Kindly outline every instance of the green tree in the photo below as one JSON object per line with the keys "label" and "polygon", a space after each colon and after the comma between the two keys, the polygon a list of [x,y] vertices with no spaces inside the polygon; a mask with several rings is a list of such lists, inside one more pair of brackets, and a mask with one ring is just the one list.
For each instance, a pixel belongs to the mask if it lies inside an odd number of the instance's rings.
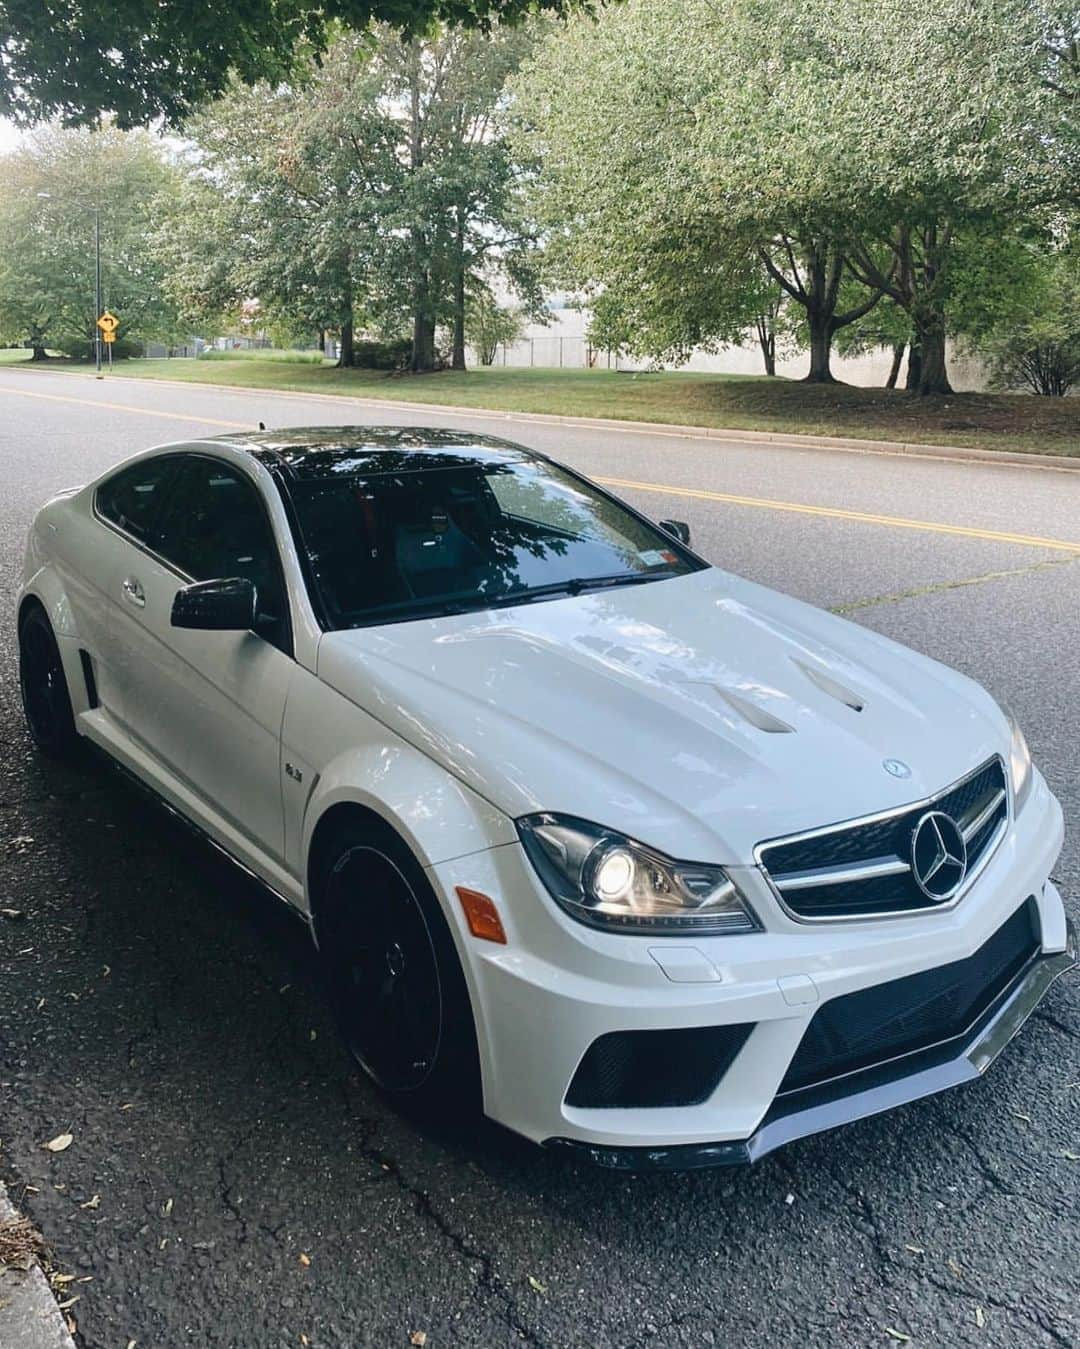
{"label": "green tree", "polygon": [[522,168],[511,155],[504,129],[503,85],[531,39],[523,28],[484,34],[454,30],[406,43],[384,28],[371,41],[347,36],[337,40],[319,65],[311,65],[288,85],[239,87],[188,125],[197,148],[185,194],[162,232],[161,244],[178,302],[191,314],[234,308],[247,296],[257,296],[269,310],[341,335],[341,364],[351,364],[354,333],[363,330],[384,338],[413,333],[412,370],[430,370],[436,365],[435,334],[440,325],[451,329],[455,365],[463,366],[466,296],[473,279],[502,273],[530,297],[532,237],[522,217]]}
{"label": "green tree", "polygon": [[64,131],[52,127],[40,129],[21,148],[0,159],[0,331],[11,340],[26,341],[40,360],[48,345],[90,350],[95,334],[95,213],[100,210],[103,295],[104,303],[119,316],[118,343],[168,337],[175,334],[176,314],[164,292],[162,267],[152,245],[158,215],[178,177],[158,141],[146,133]]}
{"label": "green tree", "polygon": [[943,0],[929,9],[897,0],[687,0],[675,10],[654,0],[632,0],[598,20],[572,19],[566,39],[551,38],[519,82],[522,119],[545,165],[544,218],[552,234],[552,257],[576,284],[603,294],[606,315],[624,314],[628,343],[657,352],[728,338],[755,312],[755,259],[799,309],[811,356],[810,379],[829,380],[829,354],[837,333],[864,320],[885,295],[905,313],[921,352],[920,391],[946,391],[945,341],[960,242],[972,234],[1006,228],[1042,206],[1050,183],[1058,180],[1059,111],[1050,111],[1045,19],[1028,0]]}
{"label": "green tree", "polygon": [[467,298],[465,325],[465,337],[477,352],[481,365],[490,367],[494,363],[499,346],[515,344],[524,333],[525,319],[519,307],[500,305],[489,286],[477,281]]}
{"label": "green tree", "polygon": [[275,85],[291,76],[297,57],[325,54],[340,26],[364,34],[375,24],[385,24],[405,36],[422,36],[440,23],[486,30],[499,21],[512,22],[541,11],[562,12],[573,0],[265,0],[240,5],[229,0],[188,0],[183,4],[139,0],[0,0],[0,115],[28,121],[59,117],[68,125],[93,125],[102,114],[112,114],[121,128],[158,122],[179,125],[199,106],[226,93],[234,76],[249,86],[263,80]]}

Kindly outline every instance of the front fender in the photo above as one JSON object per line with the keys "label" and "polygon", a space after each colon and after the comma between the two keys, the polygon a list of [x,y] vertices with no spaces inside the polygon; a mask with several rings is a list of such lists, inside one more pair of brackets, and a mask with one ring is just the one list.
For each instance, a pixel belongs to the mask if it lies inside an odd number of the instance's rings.
{"label": "front fender", "polygon": [[360,807],[377,815],[398,833],[424,868],[516,840],[516,829],[511,819],[381,722],[298,666],[288,697],[282,739],[282,772],[287,850],[290,868],[304,880],[305,898],[309,903],[307,873],[313,839],[332,811],[347,806]]}

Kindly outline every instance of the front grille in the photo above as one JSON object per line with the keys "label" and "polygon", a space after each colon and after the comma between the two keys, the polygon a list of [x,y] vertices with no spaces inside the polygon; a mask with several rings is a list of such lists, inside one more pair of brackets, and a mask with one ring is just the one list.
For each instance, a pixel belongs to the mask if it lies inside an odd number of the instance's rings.
{"label": "front grille", "polygon": [[698,1105],[711,1095],[750,1034],[752,1023],[709,1027],[613,1032],[601,1036],[590,1045],[579,1065],[566,1096],[566,1105],[584,1108],[654,1108]]}
{"label": "front grille", "polygon": [[780,1094],[790,1093],[964,1036],[1010,985],[1040,949],[1038,914],[1034,899],[1030,899],[969,958],[829,1000],[814,1014],[781,1086]]}
{"label": "front grille", "polygon": [[758,855],[786,908],[803,919],[832,919],[923,910],[935,906],[917,885],[911,871],[911,840],[916,824],[929,809],[948,814],[961,827],[967,848],[968,880],[984,865],[1006,828],[1008,810],[1006,777],[1002,760],[994,758],[939,796],[878,818],[835,825],[811,834],[760,845]]}

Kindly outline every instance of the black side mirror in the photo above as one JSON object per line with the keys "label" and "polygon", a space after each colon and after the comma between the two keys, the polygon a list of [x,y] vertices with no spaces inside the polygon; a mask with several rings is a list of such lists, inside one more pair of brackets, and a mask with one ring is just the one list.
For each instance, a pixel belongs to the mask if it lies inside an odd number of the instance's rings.
{"label": "black side mirror", "polygon": [[659,521],[660,527],[683,545],[689,547],[691,542],[691,534],[689,525],[685,522],[671,519]]}
{"label": "black side mirror", "polygon": [[178,628],[214,631],[245,631],[253,628],[256,620],[256,589],[252,581],[245,578],[210,579],[183,587],[175,595],[171,612],[171,625]]}

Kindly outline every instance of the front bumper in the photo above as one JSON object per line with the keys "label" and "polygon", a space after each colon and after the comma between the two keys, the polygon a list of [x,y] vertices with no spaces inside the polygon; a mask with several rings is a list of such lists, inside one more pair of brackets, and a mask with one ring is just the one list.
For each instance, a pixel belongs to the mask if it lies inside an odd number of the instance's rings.
{"label": "front bumper", "polygon": [[659,1147],[628,1148],[594,1144],[570,1138],[548,1138],[544,1146],[571,1152],[600,1166],[620,1170],[679,1170],[749,1164],[792,1141],[890,1110],[980,1077],[1014,1037],[1056,979],[1077,964],[1077,934],[1070,923],[1066,951],[1036,958],[982,1017],[959,1048],[956,1044],[919,1052],[800,1094],[796,1101],[778,1100],[749,1139]]}
{"label": "front bumper", "polygon": [[[1063,844],[1061,809],[1038,774],[1029,800],[974,886],[951,911],[837,924],[800,924],[786,916],[757,868],[741,870],[738,880],[765,925],[761,933],[688,942],[631,937],[588,929],[565,916],[542,891],[519,845],[511,844],[440,863],[428,872],[452,921],[477,1024],[486,1114],[540,1144],[576,1149],[606,1165],[698,1166],[750,1161],[785,1142],[955,1085],[984,1071],[1051,983],[1075,958],[1060,896],[1048,877]],[[912,1056],[844,1078],[842,1088],[777,1096],[815,1014],[830,1001],[969,958],[979,951],[1030,896],[1037,913],[1037,945],[1031,959],[958,1039],[916,1061]],[[591,1044],[614,1033],[752,1026],[748,1037],[710,1094],[688,1104],[603,1108],[568,1103],[568,1090]],[[469,936],[455,894],[458,885],[495,897],[509,941],[502,947]]]}

